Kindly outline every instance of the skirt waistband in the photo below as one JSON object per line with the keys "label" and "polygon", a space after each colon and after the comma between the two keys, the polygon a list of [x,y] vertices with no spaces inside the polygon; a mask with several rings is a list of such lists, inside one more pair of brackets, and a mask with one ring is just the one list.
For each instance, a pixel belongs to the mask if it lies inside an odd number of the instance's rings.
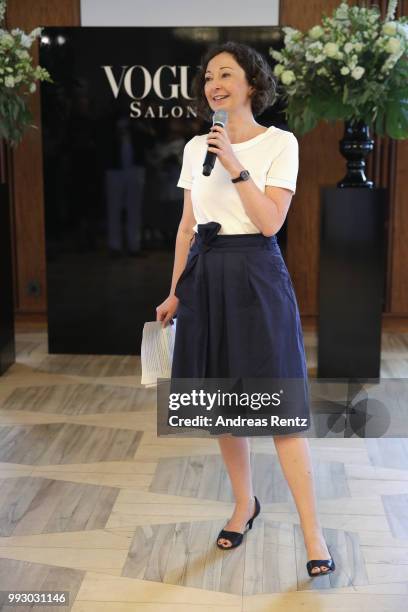
{"label": "skirt waistband", "polygon": [[196,248],[201,251],[206,251],[212,249],[234,250],[235,249],[242,250],[247,248],[251,249],[254,248],[275,251],[279,250],[277,239],[275,235],[271,236],[265,236],[261,233],[247,234],[218,234],[221,224],[212,221],[205,224],[198,224],[197,228],[198,230],[194,235],[194,241],[191,247],[192,249]]}

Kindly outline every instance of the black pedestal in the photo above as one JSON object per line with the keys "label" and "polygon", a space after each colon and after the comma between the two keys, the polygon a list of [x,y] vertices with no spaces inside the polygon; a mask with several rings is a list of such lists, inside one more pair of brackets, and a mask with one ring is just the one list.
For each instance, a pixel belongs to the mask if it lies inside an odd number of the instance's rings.
{"label": "black pedestal", "polygon": [[12,272],[11,249],[9,204],[7,184],[0,183],[0,376],[15,362],[14,312]]}
{"label": "black pedestal", "polygon": [[318,346],[318,377],[329,378],[380,378],[381,329],[385,274],[385,221],[387,194],[385,189],[375,189],[322,187],[321,192],[321,221]]}

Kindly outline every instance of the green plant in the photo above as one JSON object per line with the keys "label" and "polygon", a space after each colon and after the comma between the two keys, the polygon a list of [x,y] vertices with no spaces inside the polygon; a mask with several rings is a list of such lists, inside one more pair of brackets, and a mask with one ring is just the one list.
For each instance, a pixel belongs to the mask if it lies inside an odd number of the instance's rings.
{"label": "green plant", "polygon": [[362,121],[374,129],[377,134],[389,136],[396,139],[408,138],[408,17],[394,18],[397,0],[390,0],[383,22],[378,6],[350,6],[344,1],[334,10],[331,18],[324,14],[320,24],[314,26],[305,33],[290,27],[284,27],[284,48],[280,51],[270,50],[270,55],[277,61],[274,70],[282,90],[281,96],[285,101],[285,112],[289,128],[301,135],[315,127],[319,120],[332,121],[339,120]]}
{"label": "green plant", "polygon": [[[32,59],[29,51],[35,39],[41,35],[41,28],[34,29],[29,35],[18,28],[8,31],[0,28],[0,137],[4,138],[14,148],[21,140],[27,127],[37,128],[32,123],[33,118],[28,106],[27,99],[36,89],[36,81],[46,81],[53,82],[47,70],[39,66],[33,66]],[[0,25],[4,21],[6,6],[6,0],[0,0]]]}

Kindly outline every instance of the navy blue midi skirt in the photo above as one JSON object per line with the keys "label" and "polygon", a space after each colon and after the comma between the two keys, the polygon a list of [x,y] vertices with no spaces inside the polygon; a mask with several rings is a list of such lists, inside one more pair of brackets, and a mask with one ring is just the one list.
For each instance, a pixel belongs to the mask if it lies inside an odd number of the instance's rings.
{"label": "navy blue midi skirt", "polygon": [[[175,294],[179,299],[171,379],[204,379],[208,388],[210,379],[226,379],[239,381],[239,388],[244,391],[263,391],[265,381],[284,379],[296,386],[295,401],[266,409],[273,415],[292,419],[290,426],[272,425],[256,429],[253,435],[289,434],[306,430],[310,427],[310,398],[303,336],[297,302],[291,280],[275,236],[267,237],[262,234],[218,234],[221,226],[218,222],[213,221],[199,225],[188,254],[186,265],[176,285]],[[230,432],[234,435],[251,435],[247,428],[243,434],[235,427],[205,426],[198,429],[205,429],[213,434]],[[244,417],[257,416],[253,408],[236,407],[233,409]],[[224,410],[225,417],[231,414],[228,410]]]}

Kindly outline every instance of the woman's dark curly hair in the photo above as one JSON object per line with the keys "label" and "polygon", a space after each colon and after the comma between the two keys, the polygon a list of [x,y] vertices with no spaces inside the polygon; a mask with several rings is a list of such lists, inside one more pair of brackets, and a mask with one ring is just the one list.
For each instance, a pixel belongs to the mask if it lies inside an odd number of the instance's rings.
{"label": "woman's dark curly hair", "polygon": [[252,111],[255,116],[259,115],[267,108],[271,106],[275,102],[276,96],[277,82],[270,66],[262,54],[246,44],[229,41],[229,42],[216,44],[209,47],[202,57],[199,69],[192,81],[192,92],[197,101],[197,111],[198,115],[208,121],[211,121],[213,111],[209,106],[204,92],[205,78],[205,74],[208,63],[213,57],[223,52],[230,53],[245,72],[248,84],[253,86],[254,90],[251,96],[251,105]]}

